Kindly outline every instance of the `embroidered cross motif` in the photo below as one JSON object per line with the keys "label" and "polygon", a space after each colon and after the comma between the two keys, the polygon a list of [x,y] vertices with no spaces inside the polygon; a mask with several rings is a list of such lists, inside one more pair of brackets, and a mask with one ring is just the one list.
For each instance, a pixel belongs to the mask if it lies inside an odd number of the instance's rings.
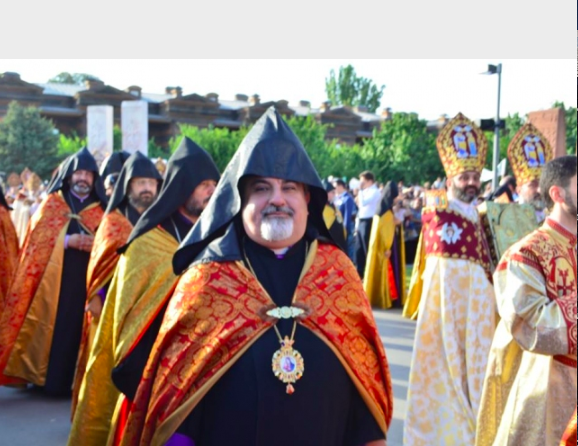
{"label": "embroidered cross motif", "polygon": [[450,244],[456,244],[461,238],[461,234],[463,233],[463,229],[459,228],[455,222],[450,225],[446,222],[441,229],[437,233],[440,237],[443,242]]}
{"label": "embroidered cross motif", "polygon": [[557,280],[558,296],[563,297],[569,295],[574,291],[574,287],[572,283],[569,283],[569,270],[559,270],[559,276],[561,280]]}

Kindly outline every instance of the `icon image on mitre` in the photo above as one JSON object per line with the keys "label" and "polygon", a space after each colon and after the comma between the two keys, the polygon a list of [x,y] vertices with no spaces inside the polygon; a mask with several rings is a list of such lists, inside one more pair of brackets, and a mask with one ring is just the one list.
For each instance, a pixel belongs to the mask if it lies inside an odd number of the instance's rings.
{"label": "icon image on mitre", "polygon": [[459,112],[455,117],[446,124],[440,133],[436,141],[436,145],[443,165],[447,175],[450,178],[467,171],[481,172],[485,166],[487,151],[487,141],[482,131],[477,125]]}
{"label": "icon image on mitre", "polygon": [[532,124],[528,122],[518,131],[508,146],[508,158],[517,182],[520,185],[540,179],[543,167],[553,159],[554,153],[552,147],[542,133]]}

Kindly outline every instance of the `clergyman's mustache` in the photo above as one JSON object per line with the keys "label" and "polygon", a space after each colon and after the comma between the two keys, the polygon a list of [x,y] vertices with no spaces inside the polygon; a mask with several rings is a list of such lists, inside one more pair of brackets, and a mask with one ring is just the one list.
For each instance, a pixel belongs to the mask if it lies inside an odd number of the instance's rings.
{"label": "clergyman's mustache", "polygon": [[278,206],[270,205],[262,211],[262,214],[263,218],[268,218],[270,214],[279,213],[284,213],[288,215],[289,217],[293,217],[295,214],[294,210],[289,207],[285,206]]}

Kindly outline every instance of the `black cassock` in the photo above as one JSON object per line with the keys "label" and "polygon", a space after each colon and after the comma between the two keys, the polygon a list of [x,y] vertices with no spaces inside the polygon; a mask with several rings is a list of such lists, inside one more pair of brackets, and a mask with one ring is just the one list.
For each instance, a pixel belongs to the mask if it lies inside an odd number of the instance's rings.
{"label": "black cassock", "polygon": [[[253,345],[212,388],[188,417],[177,432],[193,439],[196,446],[221,446],[225,445],[250,446],[358,446],[385,437],[347,373],[331,349],[308,329],[297,325],[294,348],[302,354],[305,362],[304,376],[294,384],[295,393],[291,395],[286,394],[286,385],[274,376],[271,365],[274,352],[281,347],[274,329],[265,332]],[[305,260],[306,242],[302,241],[291,249],[283,259],[277,259],[273,252],[253,242],[249,239],[244,239],[247,256],[260,282],[278,306],[290,306]],[[282,336],[291,335],[293,320],[280,320],[277,325]]]}
{"label": "black cassock", "polygon": [[[64,251],[63,266],[57,312],[53,335],[48,367],[44,389],[49,394],[66,396],[71,394],[71,390],[81,338],[86,302],[86,276],[90,256],[90,252],[81,251],[76,249],[69,248]],[[64,192],[64,197],[73,214],[77,214],[98,200],[92,194],[83,201],[79,199],[68,190]],[[80,225],[77,220],[72,219],[67,230],[67,235],[87,233]]]}

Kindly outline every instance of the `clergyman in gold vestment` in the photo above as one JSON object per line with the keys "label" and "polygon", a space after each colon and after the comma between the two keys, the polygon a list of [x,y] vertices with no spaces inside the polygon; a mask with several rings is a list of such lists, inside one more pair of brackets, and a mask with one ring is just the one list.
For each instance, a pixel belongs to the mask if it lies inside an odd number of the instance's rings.
{"label": "clergyman in gold vestment", "polygon": [[577,377],[576,364],[577,337],[576,226],[576,156],[556,158],[545,166],[539,186],[551,213],[543,226],[510,248],[503,257],[494,276],[497,302],[501,318],[492,346],[479,414],[476,446],[558,446],[571,416],[576,408]]}
{"label": "clergyman in gold vestment", "polygon": [[462,114],[458,114],[441,132],[436,143],[448,178],[448,207],[427,207],[423,213],[422,245],[425,252],[425,264],[420,278],[422,282],[414,350],[412,359],[408,393],[408,408],[404,429],[404,444],[408,446],[457,446],[474,444],[477,416],[487,362],[495,327],[496,312],[494,291],[491,281],[492,270],[489,249],[474,201],[480,195],[480,175],[485,162],[487,144],[482,131]]}

